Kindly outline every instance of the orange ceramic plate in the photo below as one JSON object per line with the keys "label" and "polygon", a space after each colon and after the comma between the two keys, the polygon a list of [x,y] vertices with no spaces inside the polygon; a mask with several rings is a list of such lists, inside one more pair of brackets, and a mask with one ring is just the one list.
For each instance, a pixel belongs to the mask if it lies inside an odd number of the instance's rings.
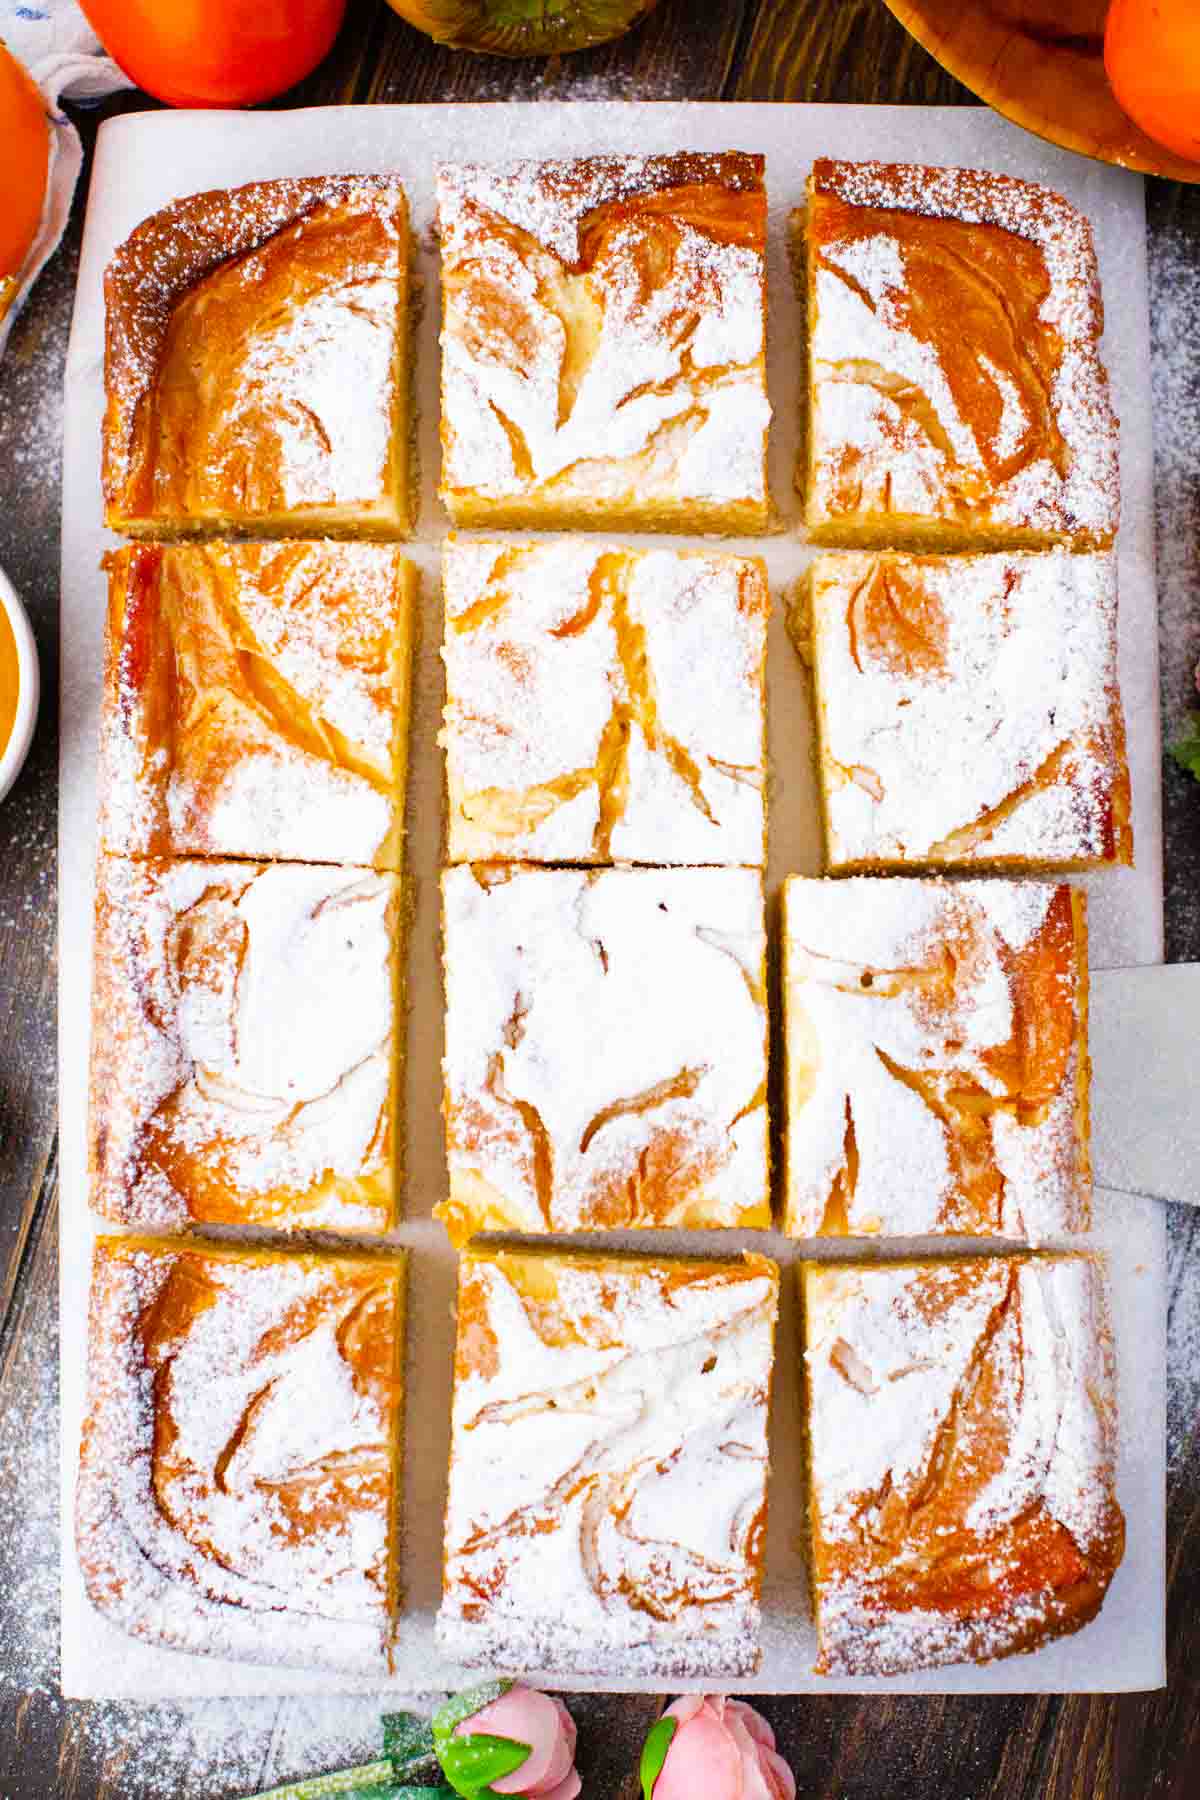
{"label": "orange ceramic plate", "polygon": [[1031,131],[1062,146],[1108,162],[1178,180],[1200,183],[1200,163],[1181,158],[1143,133],[1122,111],[1111,91],[1103,64],[1103,35],[1109,0],[887,0],[890,10],[948,71],[1003,115]]}

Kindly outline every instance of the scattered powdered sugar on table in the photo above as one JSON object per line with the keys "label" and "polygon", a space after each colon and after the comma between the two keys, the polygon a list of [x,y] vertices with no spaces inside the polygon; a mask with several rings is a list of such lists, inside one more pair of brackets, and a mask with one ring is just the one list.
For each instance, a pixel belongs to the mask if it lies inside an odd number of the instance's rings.
{"label": "scattered powdered sugar on table", "polygon": [[[1182,735],[1185,711],[1200,707],[1194,672],[1200,653],[1200,360],[1195,349],[1200,337],[1200,282],[1195,271],[1200,242],[1200,213],[1194,209],[1150,234],[1150,289],[1155,457],[1156,562],[1164,735],[1167,745]],[[1164,795],[1167,812],[1168,937],[1173,954],[1192,954],[1200,940],[1200,788],[1168,763]]]}
{"label": "scattered powdered sugar on table", "polygon": [[[1148,239],[1155,459],[1156,563],[1164,734],[1168,744],[1181,733],[1185,711],[1200,706],[1194,672],[1200,653],[1200,356],[1200,279],[1197,275],[1197,253],[1200,248],[1200,208],[1183,202],[1175,219],[1155,221]],[[1168,1322],[1168,1472],[1175,1475],[1194,1448],[1200,1411],[1200,1210],[1178,1206],[1168,1208],[1168,1265],[1171,1282]],[[1169,807],[1182,788],[1174,831],[1168,829],[1168,932],[1184,953],[1195,954],[1200,941],[1200,855],[1200,790],[1183,776],[1168,772],[1165,797]]]}
{"label": "scattered powdered sugar on table", "polygon": [[1200,1209],[1183,1206],[1167,1207],[1169,1299],[1167,1342],[1168,1385],[1167,1390],[1167,1441],[1168,1477],[1179,1472],[1183,1460],[1190,1454],[1195,1462],[1200,1462],[1200,1238]]}
{"label": "scattered powdered sugar on table", "polygon": [[1200,654],[1200,355],[1200,278],[1196,277],[1196,237],[1171,224],[1150,238],[1150,294],[1155,452],[1156,560],[1166,730],[1169,736],[1178,729],[1185,708],[1200,704],[1187,676]]}

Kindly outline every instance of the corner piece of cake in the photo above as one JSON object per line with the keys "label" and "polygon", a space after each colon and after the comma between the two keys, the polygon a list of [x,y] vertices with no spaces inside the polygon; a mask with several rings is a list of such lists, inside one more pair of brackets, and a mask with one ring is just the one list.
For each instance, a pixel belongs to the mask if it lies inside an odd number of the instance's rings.
{"label": "corner piece of cake", "polygon": [[1119,514],[1118,427],[1100,354],[1103,312],[1091,226],[1077,209],[1050,188],[981,170],[819,159],[811,172],[807,214],[795,218],[796,243],[807,265],[809,381],[806,464],[797,483],[806,491],[808,532],[816,541],[847,544],[904,543],[921,547],[1038,547],[1062,542],[1076,549],[1107,548],[1113,541]]}
{"label": "corner piece of cake", "polygon": [[785,1230],[792,1236],[1001,1235],[1035,1242],[1089,1228],[1091,1192],[1088,1140],[1087,949],[1085,896],[1074,888],[1034,882],[790,878],[784,885],[783,960],[787,1085]]}
{"label": "corner piece of cake", "polygon": [[442,271],[442,497],[456,523],[464,526],[762,532],[770,522],[765,453],[769,416],[764,357],[766,200],[761,155],[685,153],[441,167],[438,178]]}
{"label": "corner piece of cake", "polygon": [[263,1663],[337,1669],[384,1677],[397,1599],[396,1558],[405,1286],[404,1257],[298,1256],[275,1250],[216,1248],[128,1237],[98,1240],[94,1257],[88,1357],[88,1399],[76,1500],[75,1548],[92,1604],[122,1631],[172,1649]]}
{"label": "corner piece of cake", "polygon": [[453,868],[442,877],[446,998],[444,1105],[450,1180],[448,1199],[435,1210],[457,1244],[486,1229],[539,1233],[628,1228],[770,1227],[766,1091],[767,1045],[764,908],[760,873],[739,869],[553,870],[495,865]]}
{"label": "corner piece of cake", "polygon": [[406,196],[398,181],[375,175],[334,175],[320,178],[269,181],[186,196],[145,220],[117,250],[106,272],[105,411],[102,462],[106,525],[128,535],[154,538],[199,534],[405,536],[410,526],[408,366],[409,223]]}
{"label": "corner piece of cake", "polygon": [[1124,1518],[1117,1500],[1114,1356],[1101,1266],[1090,1256],[1064,1255],[885,1264],[807,1264],[802,1267],[810,1478],[811,1568],[819,1647],[818,1673],[830,1677],[891,1675],[946,1664],[975,1664],[1031,1650],[1082,1628],[1098,1614],[1124,1551]]}
{"label": "corner piece of cake", "polygon": [[519,860],[538,862],[757,865],[765,863],[765,655],[770,596],[761,559],[667,549],[639,552],[568,538],[527,544],[450,540],[444,554],[446,705],[441,742],[446,752],[450,861]]}
{"label": "corner piece of cake", "polygon": [[790,621],[802,653],[811,659],[816,697],[818,763],[828,867],[843,874],[921,869],[1070,870],[1133,862],[1131,795],[1117,667],[1117,577],[1115,557],[1058,551],[954,556],[853,552],[818,555],[796,595]]}
{"label": "corner piece of cake", "polygon": [[760,1256],[729,1263],[499,1252],[462,1258],[439,1645],[455,1661],[540,1672],[629,1678],[747,1676],[757,1669],[768,1472],[768,1414],[779,1284],[778,1267]]}
{"label": "corner piece of cake", "polygon": [[110,599],[101,734],[101,837],[105,850],[125,855],[244,857],[400,868],[403,842],[410,670],[417,582],[413,566],[392,546],[311,540],[269,543],[215,542],[127,547],[108,556]]}
{"label": "corner piece of cake", "polygon": [[98,872],[89,1139],[92,1207],[110,1220],[147,1229],[200,1223],[385,1232],[393,1223],[399,1045],[400,883],[390,874],[290,864],[134,861],[101,855]]}

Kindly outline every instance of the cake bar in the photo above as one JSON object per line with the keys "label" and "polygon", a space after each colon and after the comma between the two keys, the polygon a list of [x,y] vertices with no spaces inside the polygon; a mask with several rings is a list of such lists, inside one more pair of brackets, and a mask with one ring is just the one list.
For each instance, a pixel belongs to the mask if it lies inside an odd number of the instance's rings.
{"label": "cake bar", "polygon": [[449,800],[449,858],[454,862],[492,859],[574,863],[763,864],[765,857],[765,661],[769,592],[760,559],[662,550],[640,553],[569,538],[530,544],[450,540],[444,555],[446,705],[443,732]]}
{"label": "cake bar", "polygon": [[770,1222],[766,1098],[765,940],[761,876],[741,869],[553,871],[496,865],[453,868],[443,876],[446,1023],[444,1104],[450,1179],[448,1200],[435,1209],[457,1244],[484,1229],[536,1233],[631,1227],[768,1226]]}
{"label": "cake bar", "polygon": [[105,850],[126,855],[244,857],[399,868],[402,860],[410,671],[417,583],[415,569],[393,547],[325,541],[128,546],[108,557],[110,600],[101,736],[101,835]]}
{"label": "cake bar", "polygon": [[88,1357],[88,1399],[76,1505],[76,1546],[92,1604],[122,1630],[173,1649],[302,1668],[320,1666],[383,1676],[397,1598],[396,1558],[404,1300],[404,1255],[370,1258],[298,1256],[264,1249],[222,1249],[130,1237],[99,1239],[95,1250]]}
{"label": "cake bar", "polygon": [[812,662],[816,697],[818,757],[828,867],[840,873],[957,867],[1008,871],[1069,870],[1133,861],[1129,776],[1117,672],[1117,576],[1111,555],[1076,556],[1061,551],[956,557],[856,552],[818,556],[791,612],[794,635]]}
{"label": "cake bar", "polygon": [[938,1665],[982,1662],[1028,1650],[1085,1626],[1098,1613],[1124,1550],[1124,1520],[1116,1498],[1113,1352],[1101,1269],[1092,1256],[1062,1255],[888,1264],[808,1264],[803,1267],[813,1583],[821,1675],[890,1675]]}
{"label": "cake bar", "polygon": [[767,1498],[769,1399],[779,1270],[760,1256],[733,1264],[498,1252],[461,1260],[443,1598],[436,1631],[441,1648],[454,1660],[515,1669],[636,1679],[751,1675],[759,1663],[759,1608]]}
{"label": "cake bar", "polygon": [[792,879],[784,884],[783,957],[787,1082],[785,1229],[793,1236],[997,1235],[1034,1241],[1088,1229],[1091,1192],[1088,1148],[1087,947],[1085,895],[1074,888],[1035,882],[848,879]]}
{"label": "cake bar", "polygon": [[250,862],[136,861],[101,856],[98,879],[89,1143],[93,1208],[113,1221],[145,1228],[203,1223],[385,1231],[393,1221],[399,1041],[399,887],[395,876],[368,871]]}
{"label": "cake bar", "polygon": [[679,153],[673,155],[598,157],[494,167],[470,164],[444,165],[437,176],[442,265],[442,497],[456,523],[464,526],[758,532],[769,520],[765,454],[769,415],[764,364],[766,201],[760,155]]}
{"label": "cake bar", "polygon": [[106,272],[105,410],[102,457],[106,525],[131,536],[156,537],[220,533],[404,536],[409,528],[408,211],[402,185],[382,175],[333,175],[312,179],[268,181],[187,196],[146,219],[118,249]]}
{"label": "cake bar", "polygon": [[805,462],[801,472],[810,536],[820,542],[975,548],[1068,546],[1089,550],[1111,546],[1119,516],[1118,427],[1100,354],[1103,313],[1090,223],[1050,188],[985,171],[818,159],[811,174],[807,213],[794,221],[807,269],[809,383]]}

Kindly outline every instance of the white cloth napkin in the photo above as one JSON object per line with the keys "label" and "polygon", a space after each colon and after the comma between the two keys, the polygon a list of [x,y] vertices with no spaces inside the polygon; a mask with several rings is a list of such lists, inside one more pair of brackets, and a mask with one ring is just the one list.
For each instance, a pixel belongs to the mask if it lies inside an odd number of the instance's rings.
{"label": "white cloth napkin", "polygon": [[108,58],[74,0],[0,0],[0,40],[25,65],[46,100],[51,129],[51,146],[46,199],[40,226],[24,267],[16,300],[0,324],[0,353],[4,347],[12,323],[40,271],[61,240],[82,163],[82,148],[76,129],[60,110],[60,99],[98,100],[131,83],[115,62]]}

